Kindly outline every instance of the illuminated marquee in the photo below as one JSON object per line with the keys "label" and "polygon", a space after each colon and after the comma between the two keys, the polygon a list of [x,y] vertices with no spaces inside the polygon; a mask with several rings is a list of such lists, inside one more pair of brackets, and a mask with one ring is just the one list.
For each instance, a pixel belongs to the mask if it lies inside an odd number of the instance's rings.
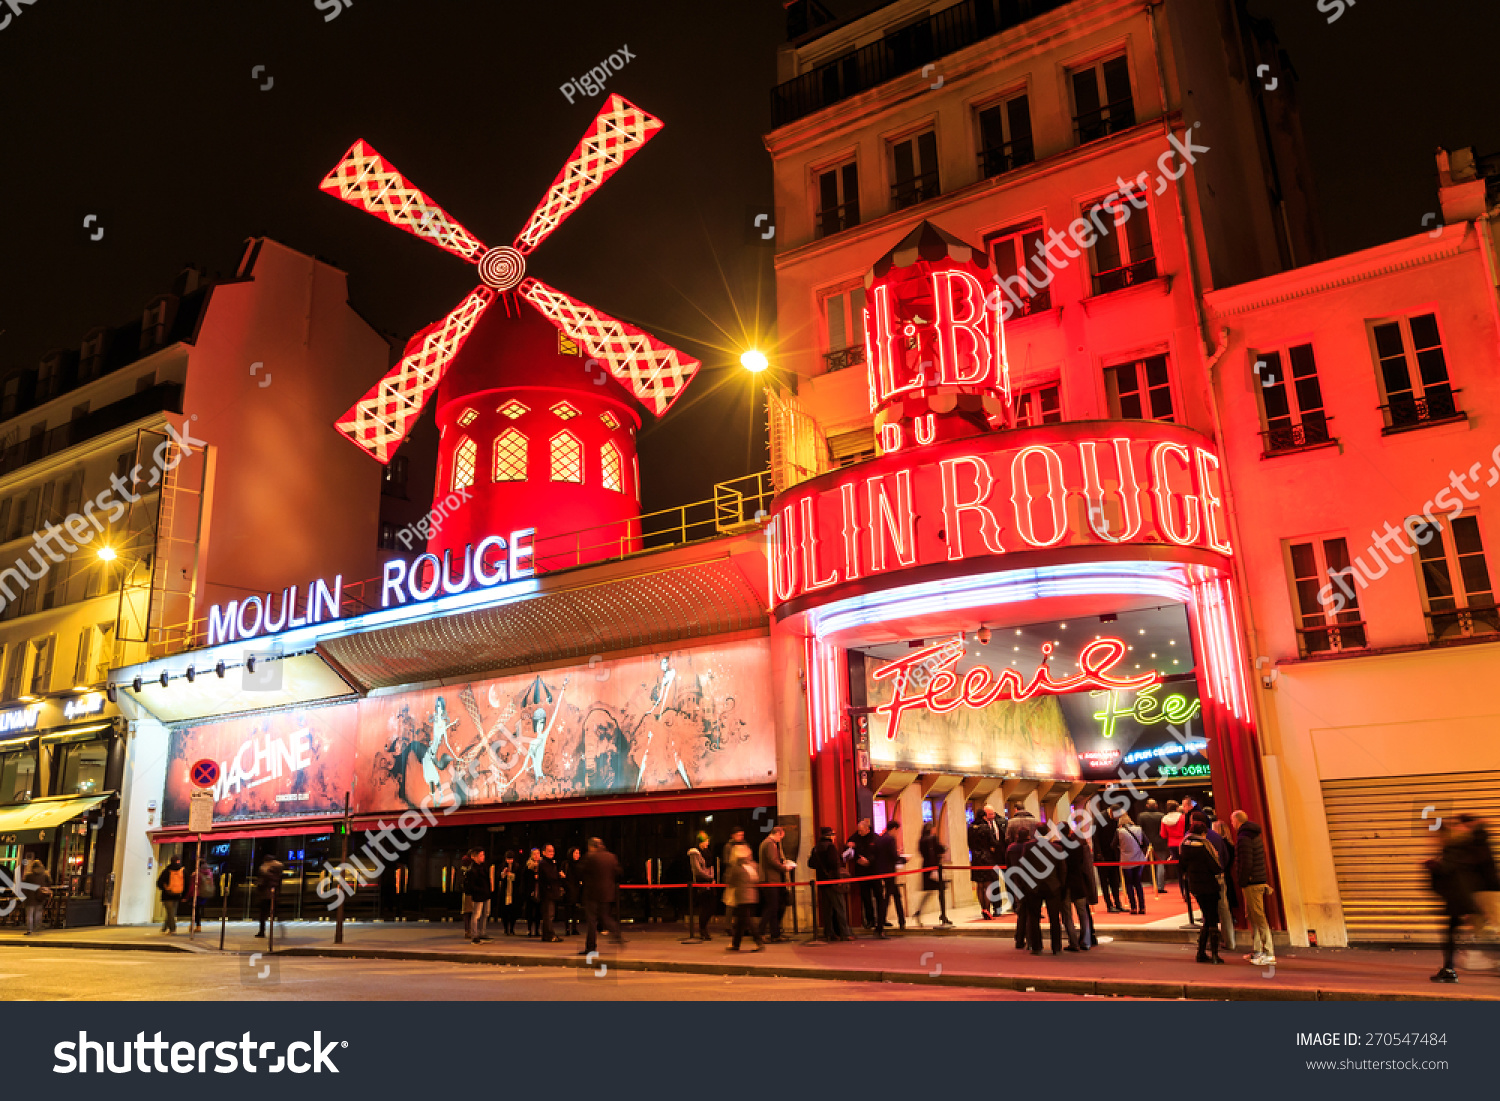
{"label": "illuminated marquee", "polygon": [[1220,461],[1206,437],[1184,427],[1156,422],[1080,422],[973,436],[883,458],[812,479],[779,496],[773,507],[768,558],[773,607],[846,584],[915,567],[1054,548],[1111,547],[1133,544],[1190,548],[1226,556],[1231,553]]}
{"label": "illuminated marquee", "polygon": [[[954,668],[965,654],[963,646],[950,641],[927,647],[876,669],[872,675],[875,680],[891,679],[895,688],[892,698],[874,709],[889,716],[888,739],[896,739],[904,712],[919,707],[941,714],[965,707],[981,710],[999,699],[1022,701],[1040,694],[1061,694],[1085,689],[1142,690],[1159,683],[1161,675],[1155,670],[1135,676],[1116,677],[1109,671],[1123,659],[1128,649],[1122,640],[1102,637],[1087,645],[1078,656],[1079,673],[1059,678],[1053,676],[1046,663],[1053,650],[1052,643],[1042,644],[1043,662],[1028,680],[1014,669],[1005,668],[997,675],[988,666],[977,665],[960,677]],[[912,674],[921,667],[932,672],[921,688],[914,686]]]}

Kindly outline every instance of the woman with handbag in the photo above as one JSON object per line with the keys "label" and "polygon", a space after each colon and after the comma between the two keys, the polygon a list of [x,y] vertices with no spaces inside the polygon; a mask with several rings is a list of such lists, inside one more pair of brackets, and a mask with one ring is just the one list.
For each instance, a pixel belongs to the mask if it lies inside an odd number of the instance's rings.
{"label": "woman with handbag", "polygon": [[25,935],[31,935],[41,926],[46,907],[54,893],[51,877],[40,860],[32,859],[22,881],[25,886],[22,891],[25,901],[27,931]]}
{"label": "woman with handbag", "polygon": [[1150,844],[1143,829],[1135,824],[1128,814],[1122,814],[1119,820],[1119,829],[1117,835],[1122,870],[1130,914],[1142,914],[1146,913],[1143,880],[1148,864]]}
{"label": "woman with handbag", "polygon": [[942,867],[942,860],[947,850],[938,837],[934,823],[924,823],[918,847],[922,860],[922,893],[912,919],[917,927],[922,927],[921,916],[930,898],[936,893],[938,903],[940,927],[954,924],[947,918]]}
{"label": "woman with handbag", "polygon": [[748,845],[741,843],[732,850],[730,869],[726,874],[725,904],[733,910],[732,942],[727,951],[739,951],[742,939],[747,932],[754,940],[757,952],[764,950],[764,943],[755,924],[755,913],[759,896],[759,873]]}

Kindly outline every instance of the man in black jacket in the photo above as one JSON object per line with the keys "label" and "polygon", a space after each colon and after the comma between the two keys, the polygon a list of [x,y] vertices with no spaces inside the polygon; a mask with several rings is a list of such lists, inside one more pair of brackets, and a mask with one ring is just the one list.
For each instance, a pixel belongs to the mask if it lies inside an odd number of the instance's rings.
{"label": "man in black jacket", "polygon": [[986,805],[969,827],[967,839],[971,866],[970,877],[978,896],[983,920],[991,920],[1000,907],[991,896],[992,887],[999,879],[996,869],[1004,857],[1005,845],[994,808]]}
{"label": "man in black jacket", "polygon": [[555,847],[549,843],[543,847],[541,860],[538,867],[539,897],[541,912],[541,941],[546,942],[560,942],[564,939],[556,934],[553,925],[557,903],[563,897],[562,876],[555,859]]}
{"label": "man in black jacket", "polygon": [[1135,816],[1135,822],[1142,829],[1149,846],[1148,858],[1153,862],[1151,867],[1157,895],[1165,894],[1167,846],[1161,831],[1162,815],[1155,799],[1147,799],[1146,808]]}
{"label": "man in black jacket", "polygon": [[834,840],[835,833],[832,827],[822,827],[817,841],[807,862],[819,885],[818,896],[823,917],[825,938],[830,941],[845,941],[851,939],[846,906],[848,885],[841,882],[846,876],[841,855]]}
{"label": "man in black jacket", "polygon": [[1265,908],[1265,899],[1270,890],[1268,868],[1262,828],[1250,820],[1244,810],[1235,810],[1230,817],[1235,829],[1235,856],[1233,868],[1236,885],[1244,896],[1253,938],[1251,962],[1257,966],[1275,964],[1274,945]]}
{"label": "man in black jacket", "polygon": [[892,819],[883,834],[875,841],[873,849],[872,874],[888,877],[876,881],[878,893],[876,898],[877,914],[876,932],[878,937],[883,938],[888,924],[887,917],[889,905],[893,898],[900,929],[904,932],[906,923],[903,901],[895,874],[899,866],[907,862],[900,851],[897,833],[900,823]]}
{"label": "man in black jacket", "polygon": [[877,880],[866,878],[874,874],[874,847],[876,839],[871,818],[865,818],[858,822],[855,834],[849,838],[846,847],[853,850],[851,870],[854,877],[860,879],[859,889],[864,928],[875,930],[877,921],[876,904],[880,897]]}
{"label": "man in black jacket", "polygon": [[464,893],[468,894],[472,901],[471,927],[473,935],[473,943],[478,944],[492,940],[486,934],[492,891],[490,884],[490,870],[486,861],[486,854],[484,848],[477,848],[471,851],[471,863],[464,879]]}
{"label": "man in black jacket", "polygon": [[1203,814],[1194,812],[1189,819],[1190,827],[1179,849],[1179,868],[1186,887],[1198,901],[1203,919],[1198,941],[1197,963],[1225,963],[1219,954],[1220,934],[1218,924],[1221,874],[1223,870],[1218,853],[1207,837],[1207,820]]}
{"label": "man in black jacket", "polygon": [[610,933],[616,945],[623,947],[624,939],[614,910],[621,867],[616,857],[606,849],[600,838],[589,838],[587,854],[579,861],[577,873],[581,881],[581,894],[585,918],[586,943],[580,955],[596,951],[598,930],[602,926]]}

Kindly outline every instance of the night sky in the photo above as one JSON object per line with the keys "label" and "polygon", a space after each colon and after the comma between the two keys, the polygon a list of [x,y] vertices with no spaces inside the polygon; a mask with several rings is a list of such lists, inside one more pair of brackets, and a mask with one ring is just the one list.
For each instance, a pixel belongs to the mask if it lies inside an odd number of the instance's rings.
{"label": "night sky", "polygon": [[[246,237],[263,233],[348,271],[352,302],[369,321],[400,340],[449,311],[477,281],[471,265],[319,192],[317,184],[355,138],[363,137],[488,245],[509,244],[598,109],[603,97],[566,99],[558,88],[625,46],[635,57],[608,86],[664,120],[666,128],[528,259],[535,276],[704,360],[705,368],[677,409],[641,439],[647,509],[708,497],[713,483],[765,464],[762,424],[737,352],[773,336],[774,288],[770,249],[752,244],[746,223],[770,194],[771,167],[762,142],[784,22],[780,0],[656,0],[650,3],[487,0],[353,0],[328,22],[335,0],[213,0],[34,0],[0,32],[0,179],[9,215],[0,225],[0,368],[34,364],[50,347],[76,347],[90,325],[128,321],[190,261],[231,276]],[[1253,0],[1251,9],[1274,20],[1300,78],[1298,90],[1331,250],[1344,252],[1419,232],[1424,213],[1437,210],[1432,152],[1438,144],[1500,152],[1500,126],[1489,75],[1500,11],[1494,0],[1360,0],[1331,25],[1315,0]],[[92,213],[106,232],[96,244],[82,223]],[[868,5],[828,3],[836,12]]]}

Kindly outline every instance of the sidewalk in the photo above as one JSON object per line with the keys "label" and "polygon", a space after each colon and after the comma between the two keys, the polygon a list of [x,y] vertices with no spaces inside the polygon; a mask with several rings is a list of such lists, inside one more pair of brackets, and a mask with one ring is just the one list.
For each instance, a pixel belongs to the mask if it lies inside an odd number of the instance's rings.
{"label": "sidewalk", "polygon": [[[347,923],[344,946],[334,946],[332,922],[292,922],[277,928],[275,955],[414,960],[520,967],[608,968],[606,975],[629,970],[728,975],[765,975],[848,981],[886,981],[1086,995],[1226,1000],[1500,1000],[1500,972],[1461,971],[1458,986],[1436,985],[1428,980],[1439,964],[1437,952],[1357,949],[1279,949],[1275,968],[1254,968],[1240,958],[1247,946],[1225,956],[1226,966],[1198,965],[1187,933],[1177,943],[1109,942],[1088,953],[1034,956],[994,937],[940,935],[912,930],[883,940],[868,938],[837,944],[808,944],[806,934],[758,953],[729,953],[719,918],[710,943],[685,942],[681,927],[627,928],[628,945],[620,951],[605,943],[597,960],[584,961],[580,935],[556,945],[502,934],[483,946],[465,941],[456,923]],[[112,927],[51,931],[32,937],[0,932],[0,948],[78,948],[219,953],[216,924],[190,942],[185,931],[169,937],[149,927]],[[266,950],[267,940],[254,938],[255,923],[235,922],[229,924],[225,952],[240,954]]]}

